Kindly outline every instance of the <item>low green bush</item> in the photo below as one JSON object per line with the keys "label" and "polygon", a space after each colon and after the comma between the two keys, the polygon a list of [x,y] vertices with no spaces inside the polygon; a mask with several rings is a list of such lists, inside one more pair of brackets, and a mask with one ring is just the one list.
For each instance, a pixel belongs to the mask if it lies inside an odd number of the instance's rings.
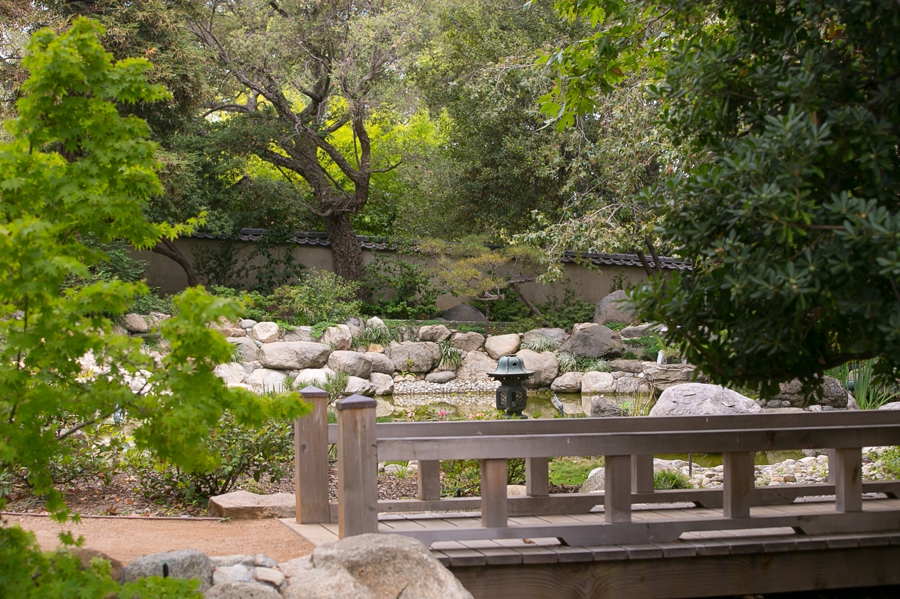
{"label": "low green bush", "polygon": [[[444,473],[443,486],[443,495],[460,497],[465,496],[477,496],[481,494],[480,484],[481,480],[480,460],[450,460],[442,461],[442,469]],[[507,484],[516,485],[525,483],[525,459],[509,459],[507,463]]]}
{"label": "low green bush", "polygon": [[662,490],[673,489],[691,489],[692,486],[688,477],[680,471],[670,470],[659,470],[654,473],[654,489]]}

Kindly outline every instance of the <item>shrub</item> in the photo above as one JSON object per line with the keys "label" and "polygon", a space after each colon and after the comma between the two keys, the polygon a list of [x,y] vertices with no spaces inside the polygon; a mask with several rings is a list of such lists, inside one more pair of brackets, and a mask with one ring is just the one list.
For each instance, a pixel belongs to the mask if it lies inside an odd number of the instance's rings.
{"label": "shrub", "polygon": [[363,284],[371,299],[371,303],[365,306],[366,313],[392,318],[405,319],[417,319],[428,318],[437,312],[436,301],[439,291],[423,265],[395,258],[389,258],[384,254],[377,254],[374,260],[366,266],[366,274]]}
{"label": "shrub", "polygon": [[654,473],[654,489],[662,490],[673,489],[690,489],[692,486],[687,476],[681,472],[673,470],[659,470]]}
{"label": "shrub", "polygon": [[[477,496],[481,494],[480,483],[480,460],[449,460],[441,462],[444,473],[443,486],[445,496]],[[507,484],[525,484],[525,459],[509,459],[507,463]]]}
{"label": "shrub", "polygon": [[462,351],[452,346],[449,341],[443,340],[438,343],[440,356],[439,367],[448,370],[457,370],[462,366],[463,360]]}
{"label": "shrub", "polygon": [[540,353],[548,351],[556,351],[560,344],[557,339],[541,336],[536,336],[522,343],[520,348],[531,350]]}
{"label": "shrub", "polygon": [[360,284],[345,279],[332,272],[312,269],[310,274],[303,276],[297,285],[279,287],[272,295],[265,298],[265,307],[268,314],[272,316],[272,320],[281,320],[296,325],[313,325],[322,321],[343,322],[352,316],[359,314],[361,310],[361,304],[356,298]]}

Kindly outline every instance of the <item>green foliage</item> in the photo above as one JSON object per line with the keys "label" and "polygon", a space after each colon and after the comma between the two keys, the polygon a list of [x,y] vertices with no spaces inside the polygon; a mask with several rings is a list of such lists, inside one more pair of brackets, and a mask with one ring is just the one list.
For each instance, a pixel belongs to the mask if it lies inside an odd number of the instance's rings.
{"label": "green foliage", "polygon": [[670,325],[666,337],[717,384],[738,381],[760,386],[763,397],[777,392],[777,382],[800,377],[808,394],[820,381],[820,372],[844,362],[878,357],[877,371],[891,376],[900,364],[900,258],[897,241],[900,236],[900,160],[895,143],[900,131],[900,54],[897,50],[900,28],[895,5],[885,1],[861,4],[852,0],[798,0],[781,3],[751,3],[725,0],[694,4],[697,10],[716,11],[717,20],[694,19],[690,11],[677,17],[684,36],[669,55],[664,84],[657,89],[667,127],[676,136],[710,158],[705,164],[676,174],[656,193],[670,208],[663,227],[665,236],[693,266],[693,270],[658,279],[635,296],[643,318]]}
{"label": "green foliage", "polygon": [[[103,250],[87,247],[79,240],[92,235],[101,245],[119,239],[139,249],[151,247],[164,236],[173,237],[190,231],[190,227],[150,224],[141,218],[142,210],[161,188],[154,171],[154,145],[146,141],[147,125],[135,117],[122,117],[113,102],[149,102],[166,97],[164,90],[147,84],[143,77],[150,63],[132,58],[114,63],[96,40],[101,28],[84,19],[75,19],[69,31],[58,36],[48,29],[36,32],[24,63],[31,73],[18,104],[19,118],[6,124],[13,140],[0,148],[0,248],[7,268],[0,274],[0,371],[0,473],[24,472],[35,493],[47,496],[47,510],[62,520],[69,513],[53,483],[53,462],[65,465],[71,439],[92,433],[119,409],[133,418],[135,444],[188,471],[216,468],[221,457],[208,452],[205,443],[223,410],[231,410],[238,422],[252,426],[272,417],[287,419],[303,414],[309,408],[290,393],[262,398],[244,390],[228,389],[212,370],[231,356],[231,347],[222,336],[205,325],[222,317],[235,317],[238,307],[235,302],[213,297],[200,289],[190,289],[174,299],[177,315],[161,323],[160,333],[172,347],[159,369],[141,349],[141,341],[113,333],[113,318],[123,313],[136,295],[147,291],[145,285],[120,281],[99,281],[64,289],[65,281],[90,276],[90,267],[104,261]],[[78,358],[90,353],[104,373],[83,373]],[[137,374],[147,380],[143,395],[132,393],[129,384]]]}
{"label": "green foliage", "polygon": [[833,377],[840,381],[844,387],[848,389],[848,382],[852,381],[852,394],[861,409],[876,409],[883,405],[900,396],[900,392],[883,377],[876,374],[876,359],[856,362],[847,362],[835,368],[827,370],[825,374]]}
{"label": "green foliage", "polygon": [[578,364],[574,355],[566,351],[561,351],[556,353],[559,366],[559,371],[561,375],[568,372],[578,372]]}
{"label": "green foliage", "polygon": [[522,342],[521,348],[531,350],[540,353],[548,351],[553,352],[559,348],[560,343],[558,339],[541,336],[536,336]]}
{"label": "green foliage", "polygon": [[194,255],[197,274],[207,285],[225,287],[244,287],[247,281],[253,280],[251,290],[264,294],[270,294],[277,288],[294,282],[304,274],[305,266],[296,260],[293,250],[293,246],[288,244],[288,238],[293,236],[293,231],[286,233],[276,230],[268,230],[267,234],[251,245],[228,240],[222,242],[217,246],[204,246],[195,244]]}
{"label": "green foliage", "polygon": [[265,298],[265,310],[272,320],[282,320],[294,325],[314,325],[321,322],[342,322],[360,313],[362,304],[355,297],[359,289],[359,284],[345,279],[335,273],[311,269],[309,274],[305,274],[297,284],[276,289],[273,294]]}
{"label": "green foliage", "polygon": [[627,277],[624,271],[621,271],[612,277],[612,282],[609,288],[609,294],[619,290],[631,291],[637,287],[632,283],[630,281],[626,282]]}
{"label": "green foliage", "polygon": [[559,371],[561,374],[569,372],[589,372],[593,371],[600,372],[611,372],[611,366],[609,362],[603,359],[597,358],[577,358],[567,351],[557,351],[556,355],[559,366]]}
{"label": "green foliage", "polygon": [[383,326],[367,326],[359,336],[354,338],[354,343],[369,344],[376,344],[386,346],[392,341],[397,340],[397,334],[388,325]]}
{"label": "green foliage", "polygon": [[583,484],[591,471],[604,465],[603,457],[561,457],[551,459],[549,463],[549,476],[551,484],[564,485],[570,486]]}
{"label": "green foliage", "polygon": [[639,394],[635,395],[632,400],[622,404],[622,408],[626,415],[630,417],[635,417],[648,416],[656,402],[656,398],[652,393],[648,394]]}
{"label": "green foliage", "polygon": [[689,489],[693,488],[687,476],[680,471],[666,469],[655,471],[653,476],[654,484],[654,489],[660,490],[679,489]]}
{"label": "green foliage", "polygon": [[677,349],[667,347],[662,339],[656,334],[630,339],[622,339],[625,346],[639,356],[641,360],[654,361],[657,359],[659,351],[665,349],[671,354],[678,355]]}
{"label": "green foliage", "polygon": [[448,340],[443,340],[438,343],[440,356],[438,367],[447,370],[457,370],[462,366],[463,362],[462,351],[452,346]]}
{"label": "green foliage", "polygon": [[148,314],[151,312],[159,312],[165,314],[172,315],[177,312],[172,300],[172,296],[161,297],[157,293],[155,289],[151,289],[146,293],[136,295],[127,311],[139,314]]}
{"label": "green foliage", "polygon": [[209,497],[226,493],[233,489],[236,483],[248,477],[259,483],[262,476],[276,483],[291,472],[293,455],[293,443],[292,424],[287,421],[268,421],[258,426],[245,426],[236,422],[233,414],[226,412],[212,428],[209,438],[204,443],[206,452],[220,456],[219,464],[211,470],[199,471],[188,471],[158,458],[153,452],[131,452],[128,458],[128,466],[138,475],[142,492],[149,497],[169,501],[180,498],[190,502],[205,503]]}
{"label": "green foliage", "polygon": [[156,576],[121,585],[110,577],[110,562],[94,557],[89,567],[82,569],[80,560],[65,548],[52,552],[41,552],[33,534],[16,526],[0,526],[0,586],[5,596],[20,599],[61,599],[73,597],[102,597],[113,596],[123,599],[178,599],[194,595],[200,581],[171,578],[164,579]]}
{"label": "green foliage", "polygon": [[323,388],[327,393],[329,406],[342,397],[349,382],[349,374],[345,372],[333,372],[327,374],[325,382],[323,384]]}
{"label": "green foliage", "polygon": [[[480,485],[481,477],[480,460],[446,460],[441,462],[444,474],[443,483],[443,495],[448,496],[478,496],[481,492]],[[509,459],[507,463],[507,485],[525,484],[525,459]]]}
{"label": "green foliage", "polygon": [[396,257],[390,258],[385,254],[376,254],[375,259],[366,266],[366,276],[362,284],[370,295],[371,303],[365,307],[366,313],[395,319],[419,319],[431,317],[437,312],[436,301],[439,291],[423,265]]}

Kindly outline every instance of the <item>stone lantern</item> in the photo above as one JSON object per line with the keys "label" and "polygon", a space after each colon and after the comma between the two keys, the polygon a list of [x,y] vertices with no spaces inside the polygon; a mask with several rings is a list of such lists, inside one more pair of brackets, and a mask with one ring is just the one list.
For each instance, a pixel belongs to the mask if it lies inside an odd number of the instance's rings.
{"label": "stone lantern", "polygon": [[525,369],[523,359],[514,355],[500,356],[496,372],[486,374],[502,383],[496,392],[496,408],[501,411],[506,411],[507,417],[528,418],[522,413],[527,404],[527,394],[522,382],[534,373]]}

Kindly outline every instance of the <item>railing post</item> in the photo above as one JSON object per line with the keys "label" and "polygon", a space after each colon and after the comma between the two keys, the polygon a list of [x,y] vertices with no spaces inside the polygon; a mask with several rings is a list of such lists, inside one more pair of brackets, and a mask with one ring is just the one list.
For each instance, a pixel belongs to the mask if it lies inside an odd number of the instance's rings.
{"label": "railing post", "polygon": [[834,450],[834,461],[828,465],[834,474],[835,480],[836,510],[840,512],[862,512],[861,448],[840,448]]}
{"label": "railing post", "polygon": [[633,455],[631,459],[632,477],[631,481],[633,493],[652,493],[654,490],[654,476],[653,455]]}
{"label": "railing post", "polygon": [[836,483],[835,474],[835,459],[836,449],[826,449],[826,454],[827,458],[828,466],[826,474],[826,482],[831,483]]}
{"label": "railing post", "polygon": [[353,395],[337,402],[338,436],[338,512],[339,538],[378,532],[377,448],[376,425],[376,400],[359,395]]}
{"label": "railing post", "polygon": [[540,458],[525,458],[526,474],[526,495],[533,497],[547,497],[549,494],[549,459],[545,457]]}
{"label": "railing post", "polygon": [[299,391],[303,398],[312,404],[313,410],[307,416],[294,420],[294,469],[295,491],[295,517],[297,522],[302,524],[325,523],[330,521],[328,462],[327,416],[327,391],[310,386]]}
{"label": "railing post", "polygon": [[507,459],[486,459],[480,461],[481,475],[481,518],[482,526],[488,528],[503,528],[507,527],[508,502],[507,497]]}
{"label": "railing post", "polygon": [[605,480],[604,503],[605,521],[609,523],[622,523],[631,521],[631,469],[632,461],[630,455],[618,456],[604,456]]}
{"label": "railing post", "polygon": [[724,478],[723,501],[723,515],[728,518],[743,518],[750,517],[751,491],[755,485],[754,470],[754,452],[731,452],[723,454]]}
{"label": "railing post", "polygon": [[417,472],[417,498],[420,500],[439,500],[441,495],[440,468],[440,460],[419,460]]}

